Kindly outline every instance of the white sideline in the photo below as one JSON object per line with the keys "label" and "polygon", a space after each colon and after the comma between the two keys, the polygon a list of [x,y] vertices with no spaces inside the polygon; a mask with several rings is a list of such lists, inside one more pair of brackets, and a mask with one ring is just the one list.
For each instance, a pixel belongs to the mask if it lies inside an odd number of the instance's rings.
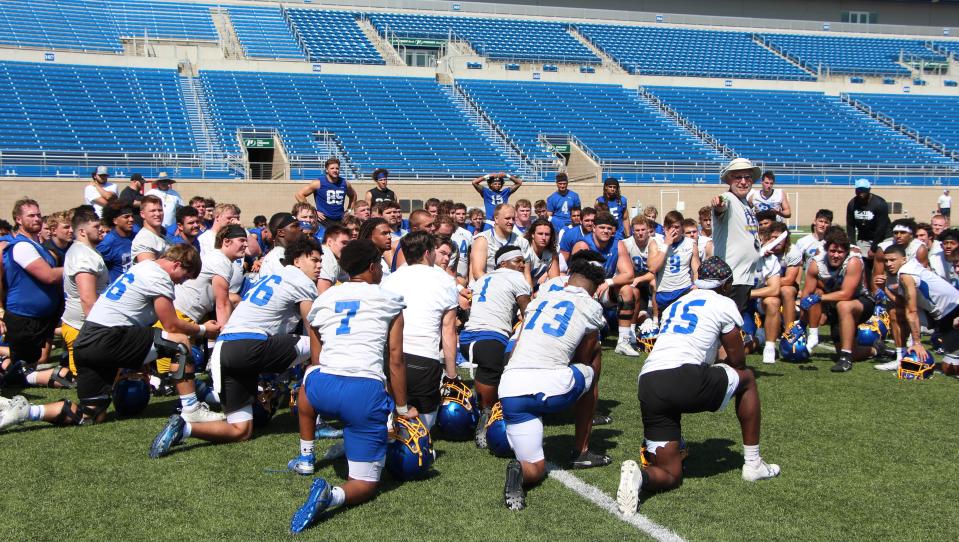
{"label": "white sideline", "polygon": [[547,468],[550,477],[556,480],[585,499],[619,519],[629,524],[658,541],[663,542],[686,542],[683,538],[671,530],[653,521],[644,515],[637,512],[633,516],[626,517],[619,512],[616,501],[598,488],[587,483],[581,479],[551,463],[547,463]]}

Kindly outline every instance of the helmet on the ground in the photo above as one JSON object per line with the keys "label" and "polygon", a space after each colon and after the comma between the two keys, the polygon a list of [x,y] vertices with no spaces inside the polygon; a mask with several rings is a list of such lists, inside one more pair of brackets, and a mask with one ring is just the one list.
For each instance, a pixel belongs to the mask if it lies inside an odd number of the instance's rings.
{"label": "helmet on the ground", "polygon": [[151,389],[149,384],[142,373],[136,372],[126,372],[115,382],[113,393],[113,400],[117,414],[122,417],[130,417],[140,414],[148,406],[151,394]]}
{"label": "helmet on the ground", "polygon": [[805,362],[809,360],[810,354],[805,341],[805,327],[802,323],[798,321],[788,327],[779,340],[779,346],[780,356],[783,360],[791,362]]}
{"label": "helmet on the ground", "polygon": [[925,362],[921,361],[916,353],[912,352],[907,352],[901,359],[899,368],[897,371],[897,377],[902,380],[921,380],[930,378],[934,375],[935,360],[931,352],[927,352],[928,357]]}
{"label": "helmet on the ground", "polygon": [[386,468],[394,477],[400,480],[408,480],[422,478],[428,473],[435,458],[435,453],[432,447],[430,433],[418,416],[411,421],[401,417],[396,417],[392,439],[388,446],[386,458]]}
{"label": "helmet on the ground", "polygon": [[478,420],[478,415],[473,398],[473,392],[459,380],[444,383],[441,390],[443,399],[438,411],[436,423],[446,438],[461,439],[472,437]]}
{"label": "helmet on the ground", "polygon": [[488,420],[485,427],[488,449],[495,455],[501,457],[508,457],[512,455],[512,449],[507,437],[506,424],[503,418],[502,406],[501,402],[496,402],[493,406]]}

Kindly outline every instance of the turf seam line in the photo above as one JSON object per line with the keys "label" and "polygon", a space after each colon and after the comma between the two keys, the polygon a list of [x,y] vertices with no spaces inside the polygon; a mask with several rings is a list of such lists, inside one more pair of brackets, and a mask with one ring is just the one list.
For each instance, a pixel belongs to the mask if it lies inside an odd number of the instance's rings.
{"label": "turf seam line", "polygon": [[578,477],[552,463],[547,463],[547,467],[550,477],[556,480],[569,489],[595,505],[660,542],[686,542],[683,538],[668,528],[653,521],[644,515],[638,512],[628,518],[620,513],[615,500],[598,488],[587,483]]}

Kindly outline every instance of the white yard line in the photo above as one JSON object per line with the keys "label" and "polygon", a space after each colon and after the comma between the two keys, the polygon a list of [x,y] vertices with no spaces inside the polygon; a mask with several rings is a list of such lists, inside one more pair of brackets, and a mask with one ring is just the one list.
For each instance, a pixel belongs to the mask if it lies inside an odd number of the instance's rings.
{"label": "white yard line", "polygon": [[587,483],[578,477],[551,463],[547,463],[549,476],[579,495],[617,518],[627,523],[658,541],[663,542],[686,542],[683,538],[668,528],[653,521],[644,515],[637,512],[631,516],[627,517],[620,513],[615,499],[606,494],[598,488]]}

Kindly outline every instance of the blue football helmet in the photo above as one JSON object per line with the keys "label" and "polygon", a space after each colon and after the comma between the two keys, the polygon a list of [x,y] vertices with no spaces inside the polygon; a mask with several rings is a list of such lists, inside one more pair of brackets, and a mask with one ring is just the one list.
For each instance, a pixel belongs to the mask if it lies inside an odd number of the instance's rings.
{"label": "blue football helmet", "polygon": [[138,415],[148,406],[151,394],[151,387],[141,372],[124,372],[114,385],[113,400],[117,414],[121,417],[129,417]]}
{"label": "blue football helmet", "polygon": [[639,351],[648,353],[652,351],[658,336],[659,328],[653,323],[651,319],[647,319],[638,327],[639,333],[637,337],[637,348]]}
{"label": "blue football helmet", "polygon": [[901,380],[921,380],[930,378],[933,376],[936,362],[931,352],[927,351],[928,359],[924,362],[919,360],[918,356],[913,352],[907,352],[901,359],[899,368],[897,371],[897,377]]}
{"label": "blue football helmet", "polygon": [[870,347],[874,346],[877,342],[883,340],[884,332],[886,328],[884,323],[874,315],[866,322],[858,326],[857,331],[857,343],[859,346]]}
{"label": "blue football helmet", "polygon": [[267,425],[280,406],[281,397],[287,393],[286,384],[279,379],[274,373],[273,375],[261,375],[260,379],[257,386],[257,396],[253,403],[253,419],[254,427],[258,427]]}
{"label": "blue football helmet", "polygon": [[501,402],[497,401],[492,408],[490,416],[485,426],[488,449],[495,455],[501,457],[510,457],[512,454],[512,449],[507,437],[505,420],[504,422]]}
{"label": "blue football helmet", "polygon": [[809,361],[810,353],[807,348],[805,338],[805,326],[798,321],[789,326],[780,338],[779,345],[780,357],[786,361],[799,363]]}
{"label": "blue football helmet", "polygon": [[472,438],[478,421],[478,413],[473,398],[473,392],[459,380],[445,382],[442,387],[443,400],[439,408],[436,423],[445,437],[452,439],[461,439]]}
{"label": "blue football helmet", "polygon": [[396,478],[403,481],[425,477],[435,459],[435,453],[432,447],[430,433],[419,417],[409,420],[397,416],[393,432],[393,439],[388,446],[386,458],[386,469]]}
{"label": "blue football helmet", "polygon": [[748,345],[754,341],[755,341],[758,330],[762,328],[762,323],[758,313],[751,309],[749,309],[742,313],[743,325],[741,332],[743,338],[744,344]]}
{"label": "blue football helmet", "polygon": [[204,350],[205,349],[198,345],[193,345],[191,348],[191,360],[194,365],[196,372],[204,372],[206,365],[206,355]]}

